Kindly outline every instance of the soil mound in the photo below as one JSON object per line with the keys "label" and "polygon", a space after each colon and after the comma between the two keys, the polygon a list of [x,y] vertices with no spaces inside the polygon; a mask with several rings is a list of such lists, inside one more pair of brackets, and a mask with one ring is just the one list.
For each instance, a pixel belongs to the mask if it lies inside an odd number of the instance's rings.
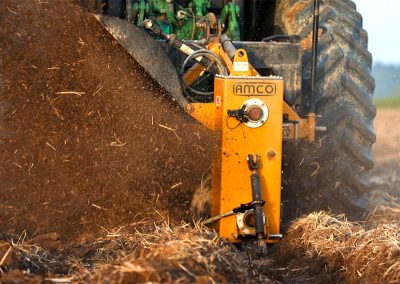
{"label": "soil mound", "polygon": [[188,210],[192,191],[211,162],[211,134],[204,128],[183,114],[156,83],[123,50],[103,29],[92,16],[71,0],[31,1],[4,0],[0,6],[0,133],[1,137],[0,152],[0,235],[19,234],[25,230],[30,237],[51,232],[58,233],[62,241],[73,240],[85,234],[94,235],[103,228],[112,228],[128,224],[156,208],[169,211],[170,215],[178,220],[189,217]]}
{"label": "soil mound", "polygon": [[343,274],[344,280],[349,283],[400,283],[400,225],[397,217],[397,222],[386,224],[382,223],[375,227],[368,230],[359,224],[348,222],[343,215],[334,216],[321,212],[316,212],[295,221],[290,227],[285,238],[278,246],[280,256],[283,262],[289,262],[294,259],[298,262],[300,257],[305,259],[309,266],[313,266],[319,270],[334,274]]}
{"label": "soil mound", "polygon": [[21,243],[22,240],[0,243],[0,256],[5,255],[1,250],[8,252],[0,268],[4,269],[4,274],[0,273],[0,281],[15,283],[17,279],[26,283],[42,283],[47,281],[56,283],[150,283],[246,283],[249,276],[247,268],[249,264],[248,259],[241,257],[237,249],[219,239],[215,231],[208,228],[199,223],[192,225],[183,222],[178,225],[172,225],[166,216],[159,215],[151,220],[143,220],[135,225],[136,231],[125,228],[111,231],[104,235],[81,246],[73,248],[75,252],[73,257],[70,250],[62,251],[50,250],[32,243],[33,240]]}

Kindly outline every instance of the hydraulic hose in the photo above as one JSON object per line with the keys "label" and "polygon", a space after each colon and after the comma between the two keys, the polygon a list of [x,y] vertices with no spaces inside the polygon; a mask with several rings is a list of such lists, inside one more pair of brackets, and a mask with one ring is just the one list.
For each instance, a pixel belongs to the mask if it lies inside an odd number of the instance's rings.
{"label": "hydraulic hose", "polygon": [[220,38],[220,41],[223,48],[226,53],[227,53],[231,60],[233,60],[237,49],[234,46],[231,39],[225,34],[222,34]]}
{"label": "hydraulic hose", "polygon": [[251,183],[252,195],[253,199],[252,203],[254,207],[255,229],[258,242],[258,247],[257,251],[258,255],[262,256],[266,254],[266,248],[265,235],[264,224],[263,207],[265,203],[262,199],[261,193],[261,189],[260,176],[258,172],[259,164],[259,155],[257,154],[255,155],[249,154],[247,158],[248,165],[251,172],[252,173],[250,177]]}
{"label": "hydraulic hose", "polygon": [[[185,60],[180,69],[179,76],[183,88],[188,90],[192,93],[196,95],[203,96],[213,96],[214,92],[204,92],[196,90],[190,86],[185,83],[183,78],[185,71],[186,66],[188,65],[191,60],[201,57],[207,58],[210,62],[208,66],[202,66],[208,69],[209,67],[215,74],[224,75],[228,75],[227,69],[225,68],[224,64],[220,58],[215,54],[211,51],[206,49],[201,49],[195,51],[188,56]],[[204,61],[206,60],[201,60]]]}

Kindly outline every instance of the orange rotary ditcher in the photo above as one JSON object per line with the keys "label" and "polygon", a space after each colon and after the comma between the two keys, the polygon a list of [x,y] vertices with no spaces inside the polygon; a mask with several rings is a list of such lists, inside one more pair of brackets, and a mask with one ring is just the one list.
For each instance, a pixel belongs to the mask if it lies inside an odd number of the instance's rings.
{"label": "orange rotary ditcher", "polygon": [[[282,77],[274,76],[261,76],[255,68],[250,64],[246,50],[242,48],[237,49],[226,35],[216,36],[209,41],[205,48],[195,50],[183,41],[177,40],[173,34],[164,34],[151,20],[145,20],[142,25],[159,36],[166,39],[182,53],[187,54],[179,73],[184,91],[200,96],[210,96],[214,100],[201,102],[193,99],[182,104],[186,112],[215,132],[215,139],[212,168],[211,207],[211,217],[204,222],[214,225],[221,237],[232,242],[238,242],[244,239],[255,238],[258,242],[258,254],[266,254],[266,243],[276,243],[282,236],[280,229],[281,217],[281,196],[282,150],[283,140],[307,139],[311,141],[314,137],[314,120],[301,118],[284,100],[284,81]],[[213,78],[205,82],[206,86],[213,85],[213,90],[199,91],[194,88],[196,84],[201,87],[201,79],[211,73]]]}
{"label": "orange rotary ditcher", "polygon": [[[210,218],[205,220],[205,224],[212,224],[217,229],[219,236],[232,242],[239,242],[245,239],[256,239],[258,243],[258,254],[266,254],[267,243],[276,243],[282,236],[280,228],[281,220],[281,199],[282,145],[284,140],[314,140],[315,125],[315,115],[311,113],[303,119],[299,116],[298,109],[287,104],[286,100],[294,106],[301,87],[301,78],[295,75],[301,71],[301,47],[295,36],[293,42],[288,43],[250,42],[240,42],[234,43],[217,28],[205,41],[181,41],[173,34],[167,34],[157,24],[150,20],[145,20],[136,27],[121,20],[98,15],[99,20],[128,51],[134,57],[146,68],[152,77],[162,84],[180,106],[191,116],[215,132],[215,138],[212,167],[212,182],[210,198],[211,207]],[[143,33],[143,29],[149,31],[155,37],[167,43],[170,59],[179,63],[174,65],[167,60],[157,68],[153,58],[163,58],[162,43],[152,50],[154,56],[146,57],[142,56],[142,50],[134,49],[131,38],[135,38],[137,43],[151,44],[148,34]],[[293,79],[287,81],[267,70],[277,65],[286,77]],[[250,52],[253,65],[249,60]],[[174,47],[172,52],[170,46]]]}
{"label": "orange rotary ditcher", "polygon": [[239,76],[218,76],[215,80],[215,124],[216,142],[212,167],[211,212],[212,216],[220,216],[233,210],[236,214],[219,219],[216,223],[220,236],[235,242],[243,237],[256,235],[262,240],[266,238],[271,241],[280,237],[281,169],[282,165],[283,83],[283,78],[246,76]]}
{"label": "orange rotary ditcher", "polygon": [[[234,52],[233,60],[225,53],[219,55],[227,69],[227,74],[216,74],[214,81],[214,102],[209,104],[199,103],[192,103],[187,107],[188,113],[215,131],[215,141],[212,168],[211,207],[211,218],[207,219],[204,223],[213,223],[221,237],[233,242],[238,242],[244,239],[257,238],[258,244],[258,254],[266,254],[266,243],[276,243],[282,236],[280,229],[281,217],[281,186],[282,164],[282,147],[283,139],[313,139],[314,125],[311,119],[301,119],[294,110],[284,102],[284,79],[276,76],[260,76],[248,61],[247,52],[241,48]],[[234,49],[229,41],[225,41],[224,46],[217,43],[208,45],[209,50],[216,50],[216,54]]]}
{"label": "orange rotary ditcher", "polygon": [[[171,0],[141,1],[141,5],[129,0],[103,0],[89,4],[99,13],[94,16],[125,49],[170,96],[184,111],[216,133],[211,178],[205,177],[193,195],[192,204],[193,213],[218,230],[220,237],[235,243],[248,239],[257,240],[259,253],[264,255],[266,244],[277,242],[281,237],[281,187],[283,155],[296,181],[282,199],[297,202],[289,206],[303,211],[306,207],[317,210],[328,208],[335,212],[350,213],[360,216],[367,210],[370,191],[367,170],[373,166],[371,147],[375,138],[371,130],[375,109],[370,100],[374,86],[370,71],[371,59],[362,38],[351,30],[363,30],[361,21],[346,21],[344,30],[339,17],[352,19],[357,12],[353,1],[323,1],[318,0],[298,1],[283,0],[237,1],[175,1]],[[307,167],[316,164],[318,168],[313,175],[301,175],[299,167],[291,166],[297,160],[296,150],[302,151],[306,142],[314,143],[316,131],[325,132],[325,127],[315,126],[316,120],[328,124],[329,131],[318,136],[318,144],[310,147],[317,150],[307,151]],[[318,38],[335,47],[318,51]],[[321,15],[321,30],[319,15],[320,5],[326,10],[339,12]],[[323,173],[331,170],[332,176],[328,179]],[[333,192],[331,183],[338,180]],[[296,214],[288,210],[289,218]],[[306,81],[311,86],[302,86]],[[304,143],[289,143],[300,140]],[[312,45],[309,39],[312,31]],[[282,144],[286,152],[282,154]],[[349,52],[354,45],[358,47]]]}

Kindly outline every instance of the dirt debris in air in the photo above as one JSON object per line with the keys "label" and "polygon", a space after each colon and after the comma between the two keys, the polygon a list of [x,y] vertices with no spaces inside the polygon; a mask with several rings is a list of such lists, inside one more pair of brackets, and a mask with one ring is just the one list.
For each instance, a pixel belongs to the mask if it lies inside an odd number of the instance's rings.
{"label": "dirt debris in air", "polygon": [[2,234],[20,234],[25,231],[29,238],[46,233],[57,233],[63,242],[75,240],[90,235],[96,236],[104,228],[126,225],[153,212],[154,208],[167,211],[177,220],[190,217],[188,210],[191,193],[210,164],[211,133],[206,129],[182,113],[163,91],[144,71],[102,28],[93,17],[72,1],[67,0],[43,1],[30,1],[4,0],[0,6],[1,100],[2,107],[0,157],[1,162],[0,207],[0,226]]}
{"label": "dirt debris in air", "polygon": [[[71,0],[31,1],[3,0],[0,10],[0,144],[0,283],[7,283],[104,283],[158,282],[237,283],[341,283],[376,283],[400,281],[399,208],[385,204],[370,215],[365,226],[347,222],[344,217],[315,213],[295,221],[290,227],[284,240],[272,250],[269,258],[255,259],[248,249],[240,249],[219,239],[214,231],[198,223],[186,223],[190,217],[188,210],[191,194],[211,160],[211,133],[184,115],[165,94],[101,27],[89,14]],[[391,186],[386,192],[393,194],[398,190]]]}

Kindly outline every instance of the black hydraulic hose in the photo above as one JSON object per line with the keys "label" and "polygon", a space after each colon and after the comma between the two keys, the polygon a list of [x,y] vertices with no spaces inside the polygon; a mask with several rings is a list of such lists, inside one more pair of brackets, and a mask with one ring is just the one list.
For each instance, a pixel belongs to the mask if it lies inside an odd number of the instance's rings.
{"label": "black hydraulic hose", "polygon": [[[185,69],[191,60],[198,58],[202,58],[199,64],[216,74],[223,75],[229,75],[223,63],[219,57],[211,51],[205,49],[201,49],[195,51],[186,58],[180,69],[179,73],[179,77],[181,81],[183,88],[188,90],[192,93],[196,95],[205,96],[213,96],[214,92],[204,92],[196,90],[184,82],[184,78]],[[205,66],[204,62],[210,62]]]}
{"label": "black hydraulic hose", "polygon": [[251,172],[252,173],[250,177],[251,183],[252,195],[253,199],[252,204],[254,207],[254,211],[255,227],[256,235],[258,242],[258,252],[257,252],[259,256],[265,255],[266,251],[265,235],[264,226],[264,222],[263,207],[265,203],[262,199],[261,193],[261,189],[260,176],[258,172],[259,164],[259,155],[257,154],[255,155],[249,154],[247,158],[248,165]]}
{"label": "black hydraulic hose", "polygon": [[297,35],[271,35],[273,36],[269,36],[262,39],[262,42],[266,42],[280,40],[286,40],[292,42],[298,42],[300,41],[300,37]]}
{"label": "black hydraulic hose", "polygon": [[[153,23],[153,21],[147,19],[142,22],[138,24],[138,26],[149,30],[165,40],[171,44],[179,51],[186,55],[187,55],[191,58],[195,58],[199,63],[201,65],[207,68],[208,67],[213,64],[213,60],[209,60],[209,55],[208,57],[196,56],[195,52],[199,51],[203,52],[203,49],[195,51],[188,45],[182,41],[178,39],[177,39],[175,34],[167,34],[163,32],[157,24]],[[213,52],[208,52],[211,53]]]}
{"label": "black hydraulic hose", "polygon": [[317,63],[318,47],[319,25],[319,18],[320,0],[314,0],[313,26],[313,31],[312,54],[311,77],[311,87],[310,102],[309,113],[315,113],[315,101],[316,91],[317,69]]}
{"label": "black hydraulic hose", "polygon": [[258,173],[257,172],[253,172],[251,176],[250,175],[251,183],[252,193],[254,205],[255,221],[255,226],[257,238],[258,237],[264,238],[264,232],[263,211],[263,205],[261,195],[260,177]]}
{"label": "black hydraulic hose", "polygon": [[146,19],[144,21],[137,24],[137,26],[144,28],[149,30],[158,36],[167,40],[170,40],[170,35],[163,32],[158,26],[159,25],[154,24],[153,21]]}
{"label": "black hydraulic hose", "polygon": [[233,60],[237,49],[234,46],[231,39],[225,34],[222,34],[220,38],[220,41],[223,48],[226,53],[227,53],[231,60]]}

